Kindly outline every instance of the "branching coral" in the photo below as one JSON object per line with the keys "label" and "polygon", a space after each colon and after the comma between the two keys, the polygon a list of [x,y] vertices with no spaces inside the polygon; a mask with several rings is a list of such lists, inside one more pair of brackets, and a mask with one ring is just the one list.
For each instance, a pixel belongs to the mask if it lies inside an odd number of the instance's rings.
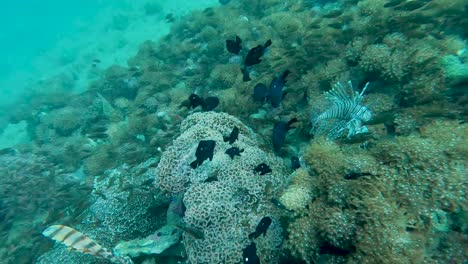
{"label": "branching coral", "polygon": [[[368,151],[362,150],[358,151],[347,145],[340,146],[324,139],[316,139],[304,153],[304,160],[315,180],[308,182],[308,187],[316,198],[308,203],[308,209],[299,210],[299,218],[293,221],[288,228],[291,238],[299,241],[289,241],[288,246],[294,255],[308,262],[322,258],[331,247],[343,253],[342,260],[354,261],[362,263],[394,263],[423,262],[433,258],[460,261],[463,254],[455,242],[460,224],[456,221],[464,212],[463,206],[466,202],[463,186],[463,157],[467,153],[465,140],[461,134],[467,128],[448,121],[437,121],[422,127],[419,135],[400,136],[392,140],[381,140],[378,145]],[[443,253],[438,250],[430,251],[435,247],[447,242],[446,237],[447,232],[452,232],[450,250]],[[351,172],[366,172],[367,176],[351,179],[344,177]]]}

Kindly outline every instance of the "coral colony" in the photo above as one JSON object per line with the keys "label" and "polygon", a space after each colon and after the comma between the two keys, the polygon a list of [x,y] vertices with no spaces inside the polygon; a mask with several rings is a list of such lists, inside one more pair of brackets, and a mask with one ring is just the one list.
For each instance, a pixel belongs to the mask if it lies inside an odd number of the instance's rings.
{"label": "coral colony", "polygon": [[467,114],[468,54],[467,50],[468,20],[466,0],[351,0],[329,1],[232,0],[173,19],[170,34],[158,41],[144,41],[136,55],[128,59],[128,67],[115,65],[103,70],[102,76],[79,95],[62,90],[46,93],[33,92],[4,114],[0,127],[25,121],[30,142],[0,150],[0,258],[2,263],[211,263],[307,263],[464,263],[466,259],[466,201]]}

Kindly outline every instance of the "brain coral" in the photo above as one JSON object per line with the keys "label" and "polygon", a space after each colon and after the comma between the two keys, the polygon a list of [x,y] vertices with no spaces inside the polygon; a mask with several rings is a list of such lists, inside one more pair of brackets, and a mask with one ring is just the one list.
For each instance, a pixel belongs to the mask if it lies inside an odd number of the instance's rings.
{"label": "brain coral", "polygon": [[[156,170],[156,182],[163,191],[171,193],[184,193],[184,203],[186,210],[184,219],[187,225],[203,232],[204,238],[196,238],[186,232],[183,239],[190,263],[239,263],[242,258],[242,251],[250,242],[247,236],[253,232],[262,218],[268,216],[272,218],[273,222],[269,228],[267,234],[256,239],[257,253],[264,263],[275,263],[279,256],[277,250],[282,241],[281,230],[277,215],[269,200],[272,196],[277,195],[288,174],[287,167],[282,160],[259,148],[255,133],[236,118],[224,113],[205,112],[193,114],[183,121],[180,129],[182,133],[163,154]],[[215,140],[216,144],[212,161],[206,161],[195,169],[190,168],[190,163],[195,160],[195,151],[200,140]],[[237,140],[231,145],[223,140],[223,136],[228,136],[234,127],[239,127],[239,135]],[[261,163],[267,163],[273,172],[260,175],[254,172],[254,168]],[[244,150],[239,157],[230,158],[224,151],[233,146]]]}
{"label": "brain coral", "polygon": [[[198,239],[187,233],[185,233],[183,238],[187,253],[190,263],[239,263],[242,257],[242,251],[250,242],[248,235],[253,232],[264,215],[267,215],[267,211],[271,211],[271,207],[266,206],[260,209],[256,212],[251,211],[254,206],[245,202],[245,194],[219,181],[212,182],[192,185],[189,190],[185,193],[184,203],[187,208],[184,220],[190,226],[202,231],[204,235],[204,239]],[[278,257],[274,250],[282,244],[281,234],[282,230],[278,221],[272,217],[273,221],[265,236],[261,236],[255,240],[257,247],[257,253],[264,263],[276,263],[271,261]]]}
{"label": "brain coral", "polygon": [[[258,148],[255,133],[236,118],[224,113],[195,113],[182,122],[180,130],[184,132],[164,151],[157,169],[157,176],[159,187],[164,191],[172,193],[186,192],[191,184],[203,182],[210,178],[216,178],[231,186],[247,189],[253,195],[263,195],[267,186],[271,187],[267,191],[276,189],[287,174],[286,167],[282,160]],[[195,152],[199,141],[208,139],[217,141],[212,161],[205,162],[195,170],[190,167],[190,163],[195,160]],[[234,127],[239,127],[239,139],[232,145],[244,150],[239,157],[235,157],[233,161],[224,152],[232,146],[223,140],[223,136],[229,135]],[[253,169],[260,163],[266,163],[274,172],[260,176],[254,173]]]}

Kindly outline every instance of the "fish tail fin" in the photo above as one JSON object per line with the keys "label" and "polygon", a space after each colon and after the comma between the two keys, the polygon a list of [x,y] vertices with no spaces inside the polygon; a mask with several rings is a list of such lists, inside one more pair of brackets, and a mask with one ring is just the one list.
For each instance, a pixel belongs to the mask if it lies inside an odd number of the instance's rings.
{"label": "fish tail fin", "polygon": [[263,47],[265,48],[269,47],[272,43],[271,39],[270,39],[268,40],[267,40]]}
{"label": "fish tail fin", "polygon": [[249,72],[247,68],[241,68],[241,72],[243,75],[243,80],[244,82],[251,81],[251,78]]}
{"label": "fish tail fin", "polygon": [[193,169],[196,169],[198,166],[198,160],[194,160],[196,161],[191,162],[190,165]]}
{"label": "fish tail fin", "polygon": [[298,119],[295,117],[293,118],[289,121],[288,121],[287,125],[288,123],[288,129],[292,127],[290,126],[294,123],[298,122]]}

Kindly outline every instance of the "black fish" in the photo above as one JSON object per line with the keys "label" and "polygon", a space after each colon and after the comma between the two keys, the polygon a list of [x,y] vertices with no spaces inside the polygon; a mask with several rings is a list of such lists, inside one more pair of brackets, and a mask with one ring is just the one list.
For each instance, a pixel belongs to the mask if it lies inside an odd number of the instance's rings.
{"label": "black fish", "polygon": [[228,142],[232,145],[238,138],[239,133],[239,129],[238,127],[234,127],[232,131],[229,136],[225,137],[227,136],[224,137],[224,142]]}
{"label": "black fish", "polygon": [[356,144],[363,143],[370,140],[374,138],[374,136],[372,133],[368,132],[362,132],[364,133],[359,133],[348,138],[344,138],[340,141],[346,144]]}
{"label": "black fish", "polygon": [[247,68],[241,68],[241,72],[243,76],[243,81],[246,82],[250,81],[251,80],[249,72]]}
{"label": "black fish", "polygon": [[275,108],[279,106],[281,102],[285,95],[285,93],[283,93],[283,89],[286,82],[285,78],[289,75],[290,71],[286,70],[280,77],[277,77],[273,79],[270,85],[269,94],[268,92],[268,97],[273,107]]}
{"label": "black fish", "polygon": [[356,179],[363,176],[373,176],[373,174],[366,172],[351,172],[347,174],[344,177],[344,179]]}
{"label": "black fish", "polygon": [[233,54],[239,55],[240,51],[242,47],[241,48],[241,43],[242,41],[239,36],[236,36],[235,40],[229,40],[231,39],[226,40],[226,49],[231,53],[235,53]]}
{"label": "black fish", "polygon": [[266,101],[269,93],[268,89],[266,85],[262,83],[258,83],[254,88],[253,99],[255,102],[262,102],[262,103]]}
{"label": "black fish", "polygon": [[295,156],[292,156],[291,159],[291,168],[293,171],[301,167],[299,160],[299,158]]}
{"label": "black fish", "polygon": [[259,45],[251,49],[250,50],[247,55],[244,62],[244,66],[251,66],[257,64],[259,64],[261,61],[260,57],[261,58],[264,54],[266,49],[272,44],[271,40],[269,40],[263,45]]}
{"label": "black fish", "polygon": [[272,171],[270,167],[266,164],[264,163],[262,163],[258,165],[254,168],[254,173],[260,173],[260,175],[265,175],[263,174],[271,173]]}
{"label": "black fish", "polygon": [[246,264],[260,264],[260,262],[259,258],[256,253],[257,249],[256,250],[256,245],[254,242],[250,242],[252,243],[246,247],[243,251],[243,263]]}
{"label": "black fish", "polygon": [[236,147],[232,147],[228,149],[227,149],[225,153],[225,154],[229,155],[231,159],[234,159],[234,156],[241,156],[240,153],[244,151],[244,149],[240,150],[238,150],[240,149]]}
{"label": "black fish", "polygon": [[283,122],[285,121],[278,122],[274,125],[272,139],[273,147],[275,151],[276,152],[280,151],[286,137],[286,133],[287,133],[289,129],[294,128],[290,125],[298,121],[295,117],[288,122]]}
{"label": "black fish", "polygon": [[203,104],[204,102],[203,98],[195,94],[191,94],[188,99],[182,102],[181,107],[186,107],[190,109],[191,108],[195,108]]}
{"label": "black fish", "polygon": [[266,233],[267,229],[268,229],[272,222],[272,219],[269,217],[263,217],[257,226],[255,232],[249,234],[249,239],[255,239],[259,237],[259,236],[263,234],[265,237]]}
{"label": "black fish", "polygon": [[202,110],[205,111],[210,111],[217,107],[219,105],[219,101],[218,97],[208,97],[203,100],[201,106],[202,104]]}
{"label": "black fish", "polygon": [[208,159],[211,161],[213,158],[213,154],[216,143],[214,140],[201,140],[198,145],[195,155],[196,156],[196,160],[189,164],[194,170],[206,160]]}

